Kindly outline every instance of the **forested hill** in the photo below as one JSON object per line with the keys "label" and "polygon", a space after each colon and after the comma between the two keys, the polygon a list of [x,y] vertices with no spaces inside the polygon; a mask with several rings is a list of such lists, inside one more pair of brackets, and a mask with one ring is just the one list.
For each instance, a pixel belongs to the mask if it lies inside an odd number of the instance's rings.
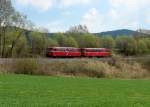
{"label": "forested hill", "polygon": [[108,31],[104,32],[96,33],[96,35],[101,36],[111,35],[114,39],[115,38],[118,36],[124,36],[122,35],[132,36],[137,35],[135,36],[142,35],[146,35],[146,34],[138,32],[139,31],[135,31],[126,29],[119,29],[121,30]]}

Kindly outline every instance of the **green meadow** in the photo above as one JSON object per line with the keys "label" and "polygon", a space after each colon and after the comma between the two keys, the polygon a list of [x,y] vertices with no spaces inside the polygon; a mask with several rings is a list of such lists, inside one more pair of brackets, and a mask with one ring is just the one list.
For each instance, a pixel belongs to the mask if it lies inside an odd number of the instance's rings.
{"label": "green meadow", "polygon": [[37,76],[15,75],[0,75],[0,107],[150,107],[150,80],[131,80],[109,79],[97,79],[86,78],[64,77],[57,77]]}

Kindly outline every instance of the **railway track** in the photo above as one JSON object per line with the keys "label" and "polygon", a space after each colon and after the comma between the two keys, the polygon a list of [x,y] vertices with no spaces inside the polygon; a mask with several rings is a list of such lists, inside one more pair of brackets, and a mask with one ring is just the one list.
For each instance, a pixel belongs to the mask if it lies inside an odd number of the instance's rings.
{"label": "railway track", "polygon": [[[114,59],[111,58],[38,58],[36,59],[38,63],[42,64],[46,64],[54,62],[64,62],[79,61],[110,61]],[[21,58],[0,58],[0,64],[11,64],[16,62],[20,60],[24,60]],[[150,56],[146,56],[148,57],[126,57],[120,59],[122,60],[133,61],[146,60],[150,60]]]}
{"label": "railway track", "polygon": [[[38,63],[43,64],[45,64],[53,62],[64,62],[79,61],[107,61],[112,59],[110,58],[38,58],[36,59]],[[9,64],[14,63],[20,60],[24,60],[21,58],[17,58],[19,59],[15,58],[0,58],[0,64]]]}

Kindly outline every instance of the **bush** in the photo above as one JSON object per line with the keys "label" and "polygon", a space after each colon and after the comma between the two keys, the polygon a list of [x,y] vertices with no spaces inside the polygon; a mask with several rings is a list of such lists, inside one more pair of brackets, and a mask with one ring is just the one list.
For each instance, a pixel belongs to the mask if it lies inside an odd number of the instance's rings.
{"label": "bush", "polygon": [[0,66],[0,74],[4,74],[8,72],[7,71],[1,64]]}
{"label": "bush", "polygon": [[117,69],[117,74],[116,76],[120,78],[143,78],[149,76],[149,72],[141,66],[143,65],[139,63],[138,63],[135,61],[131,61],[123,60],[125,59],[120,56],[113,56],[112,58],[112,62],[110,63],[109,64],[113,66]]}
{"label": "bush", "polygon": [[39,64],[38,64],[37,60],[33,59],[23,59],[16,61],[15,65],[14,72],[18,74],[39,74],[37,72],[39,68]]}
{"label": "bush", "polygon": [[104,75],[105,67],[101,65],[103,64],[99,64],[99,62],[87,61],[88,62],[84,61],[82,62],[73,62],[66,64],[66,66],[64,70],[66,74],[70,74],[82,76],[94,77],[101,78],[99,77],[104,77]]}
{"label": "bush", "polygon": [[53,62],[50,64],[46,65],[42,65],[42,69],[41,67],[40,73],[42,70],[45,75],[47,74],[48,75],[56,75],[54,76],[62,75],[77,76],[83,76],[92,77],[96,77],[98,78],[106,76],[104,74],[106,70],[108,70],[102,62],[88,61],[70,61],[72,62],[67,63],[69,62]]}
{"label": "bush", "polygon": [[132,64],[130,64],[125,62],[121,62],[118,64],[115,65],[120,68],[120,72],[118,74],[120,75],[117,75],[121,78],[142,78],[147,76],[147,71],[144,69],[143,68],[140,64],[135,62]]}
{"label": "bush", "polygon": [[2,68],[5,70],[5,69],[10,73],[15,72],[13,73],[21,74],[40,75],[60,76],[78,76],[82,77],[84,76],[88,77],[105,78],[103,77],[110,78],[130,78],[130,79],[150,77],[150,73],[149,70],[144,69],[142,65],[142,64],[132,61],[131,62],[129,61],[124,60],[119,56],[114,56],[110,62],[106,61],[104,62],[96,60],[83,60],[63,61],[59,61],[43,62],[39,64],[38,61],[40,61],[40,59],[22,59],[14,61],[14,62],[13,66],[9,66],[5,64],[6,65]]}

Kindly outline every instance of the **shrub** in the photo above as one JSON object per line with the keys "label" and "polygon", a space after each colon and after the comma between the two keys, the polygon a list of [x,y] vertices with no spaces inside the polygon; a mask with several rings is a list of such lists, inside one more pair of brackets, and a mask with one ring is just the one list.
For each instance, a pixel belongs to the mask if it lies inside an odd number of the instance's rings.
{"label": "shrub", "polygon": [[135,62],[136,63],[131,64],[124,62],[120,62],[120,63],[116,65],[116,66],[120,68],[119,77],[122,78],[142,78],[147,76],[147,71],[145,69],[144,70],[140,64]]}
{"label": "shrub", "polygon": [[142,64],[138,63],[133,61],[131,62],[124,60],[119,56],[114,56],[111,61],[107,62],[107,61],[104,62],[96,60],[84,60],[60,61],[42,62],[40,64],[37,62],[41,60],[39,59],[22,59],[14,61],[13,67],[8,65],[10,64],[3,66],[3,69],[10,73],[15,72],[13,73],[22,74],[41,75],[61,76],[81,76],[101,78],[105,77],[108,78],[144,78],[150,76],[150,72],[147,70],[143,68]]}
{"label": "shrub", "polygon": [[33,59],[20,59],[22,60],[17,60],[15,64],[14,72],[18,74],[38,74],[38,71],[37,73],[39,66],[39,62],[38,64],[37,60]]}
{"label": "shrub", "polygon": [[112,57],[112,61],[108,63],[117,69],[117,74],[116,76],[120,78],[143,78],[149,76],[149,72],[145,69],[143,68],[142,64],[135,62],[137,61],[132,61],[124,60],[124,58],[121,58],[123,57],[116,55],[118,56],[114,56]]}
{"label": "shrub", "polygon": [[1,64],[0,66],[0,74],[8,73],[7,72],[7,71]]}
{"label": "shrub", "polygon": [[79,62],[73,62],[66,64],[66,66],[64,71],[67,75],[67,73],[75,75],[84,76],[92,77],[96,77],[101,78],[99,77],[104,77],[104,73],[105,69],[104,71],[105,67],[104,66],[100,66],[102,65],[98,63],[100,62],[88,61],[87,62],[85,61],[81,62],[83,61]]}

